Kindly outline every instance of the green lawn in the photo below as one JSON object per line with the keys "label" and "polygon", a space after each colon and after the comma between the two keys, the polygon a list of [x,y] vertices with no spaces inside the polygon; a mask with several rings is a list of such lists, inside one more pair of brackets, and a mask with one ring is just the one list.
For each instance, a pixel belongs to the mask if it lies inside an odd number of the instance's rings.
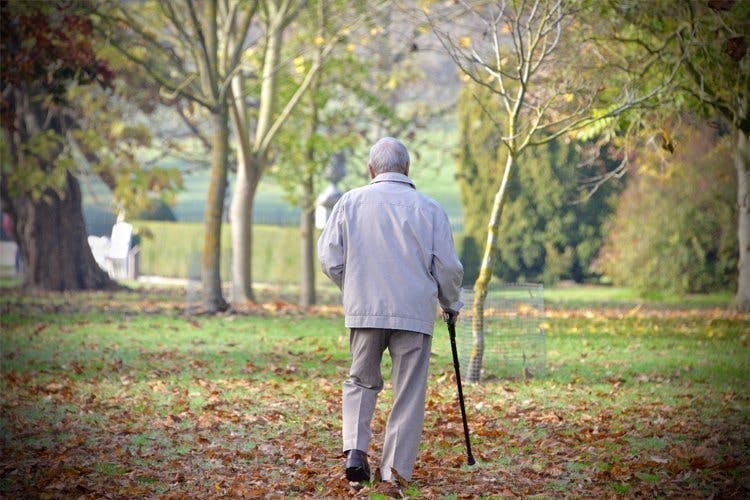
{"label": "green lawn", "polygon": [[594,307],[611,306],[623,308],[635,307],[646,304],[652,307],[674,308],[678,309],[693,308],[724,308],[731,304],[734,295],[729,291],[700,294],[689,294],[685,296],[665,293],[661,294],[650,294],[645,297],[636,290],[628,287],[593,285],[575,285],[571,286],[559,285],[545,288],[543,293],[545,302],[552,307],[580,308],[590,306]]}
{"label": "green lawn", "polygon": [[[356,492],[343,479],[339,449],[339,388],[348,367],[348,335],[334,306],[306,312],[273,299],[249,313],[208,316],[185,316],[185,292],[141,289],[131,293],[54,294],[24,297],[7,288],[1,295],[0,390],[2,394],[0,494],[5,497],[91,498],[106,496],[260,497],[265,495],[291,497],[359,496],[381,498],[389,492],[377,484]],[[407,497],[557,496],[740,497],[750,496],[750,318],[719,309],[667,304],[577,305],[572,295],[564,294],[546,316],[547,374],[543,377],[467,384],[464,388],[477,466],[466,466],[449,344],[443,325],[436,326],[423,444],[412,483],[402,491]],[[389,392],[385,390],[374,423],[373,461],[378,459]]]}

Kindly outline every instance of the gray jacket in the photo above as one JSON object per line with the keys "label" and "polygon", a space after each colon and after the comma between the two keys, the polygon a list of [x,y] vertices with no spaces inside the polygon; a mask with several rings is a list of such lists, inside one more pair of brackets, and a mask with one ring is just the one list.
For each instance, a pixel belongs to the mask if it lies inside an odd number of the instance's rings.
{"label": "gray jacket", "polygon": [[346,192],[334,207],[330,217],[318,241],[318,252],[322,271],[342,289],[345,315],[345,326],[349,328],[381,328],[407,330],[431,335],[437,313],[437,301],[446,310],[458,311],[463,305],[458,298],[464,271],[455,251],[448,216],[439,204],[418,192],[408,176],[397,173],[384,173],[379,175],[368,185]]}

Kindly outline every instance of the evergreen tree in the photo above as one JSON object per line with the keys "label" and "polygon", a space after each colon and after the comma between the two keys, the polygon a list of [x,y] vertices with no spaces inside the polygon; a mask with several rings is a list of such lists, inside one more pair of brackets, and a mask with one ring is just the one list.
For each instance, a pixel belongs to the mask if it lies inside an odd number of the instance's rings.
{"label": "evergreen tree", "polygon": [[497,191],[501,177],[497,171],[497,165],[502,165],[505,161],[497,156],[506,154],[501,147],[498,129],[483,112],[483,109],[496,109],[498,97],[483,86],[468,83],[463,88],[458,100],[458,119],[459,139],[456,170],[460,197],[464,214],[464,229],[460,255],[464,268],[464,282],[468,285],[473,284],[477,277],[481,263],[481,252],[486,239],[488,221],[492,206],[493,194]]}
{"label": "evergreen tree", "polygon": [[[602,186],[589,198],[582,197],[580,189],[583,180],[606,162],[606,155],[600,154],[592,164],[583,165],[581,150],[586,146],[562,138],[556,141],[524,151],[518,160],[525,166],[509,183],[505,210],[501,220],[504,230],[497,238],[498,257],[492,272],[503,281],[541,281],[549,284],[565,278],[580,282],[591,277],[590,264],[602,243],[602,223],[613,211],[617,193],[621,188],[620,181],[614,180]],[[499,175],[493,170],[502,163],[499,130],[482,109],[492,109],[490,100],[497,98],[483,87],[469,83],[464,89],[459,102],[459,123],[460,137],[458,171],[459,184],[465,219],[465,230],[461,256],[466,268],[467,284],[476,279],[480,257],[477,249],[485,235],[493,194],[497,189]]]}

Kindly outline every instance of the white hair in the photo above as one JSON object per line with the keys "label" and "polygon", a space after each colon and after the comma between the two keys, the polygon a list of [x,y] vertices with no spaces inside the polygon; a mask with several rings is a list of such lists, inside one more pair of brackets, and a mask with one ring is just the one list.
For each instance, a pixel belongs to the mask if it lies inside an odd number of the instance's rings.
{"label": "white hair", "polygon": [[384,137],[377,141],[370,150],[368,164],[372,169],[376,175],[386,172],[394,172],[406,174],[410,161],[410,157],[407,149],[403,143],[392,137]]}

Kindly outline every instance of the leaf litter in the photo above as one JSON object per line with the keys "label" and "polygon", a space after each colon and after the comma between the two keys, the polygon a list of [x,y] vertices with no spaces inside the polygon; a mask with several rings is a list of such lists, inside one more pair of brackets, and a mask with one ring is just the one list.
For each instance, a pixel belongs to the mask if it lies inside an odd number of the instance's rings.
{"label": "leaf litter", "polygon": [[[35,301],[16,296],[2,301],[2,313],[41,318],[38,322],[2,320],[3,334],[24,331],[30,340],[25,349],[2,350],[0,494],[7,497],[83,498],[124,497],[198,498],[358,497],[524,497],[536,495],[559,497],[665,496],[676,497],[747,497],[750,493],[749,392],[714,385],[683,383],[667,402],[661,396],[670,379],[645,373],[613,377],[593,383],[552,380],[501,380],[464,387],[477,466],[466,466],[462,424],[455,397],[455,379],[449,367],[433,366],[428,392],[424,438],[412,482],[394,485],[377,482],[354,487],[344,479],[339,443],[340,379],[303,367],[301,357],[288,349],[217,372],[199,354],[218,346],[208,337],[191,345],[192,358],[167,340],[159,351],[139,349],[140,362],[161,368],[141,372],[119,357],[105,364],[86,351],[95,343],[83,345],[74,360],[52,365],[33,359],[34,342],[40,342],[57,327],[45,315],[82,315],[87,324],[107,323],[96,315],[105,310],[115,328],[128,322],[112,321],[113,314],[152,315],[150,331],[159,334],[153,323],[160,315],[181,314],[179,300],[104,295]],[[645,332],[661,321],[679,319],[691,335],[720,321],[746,327],[748,318],[711,310],[655,311],[639,310],[555,310],[546,321],[563,321],[570,330],[596,322],[598,330],[619,331],[614,322],[628,314]],[[318,314],[276,301],[225,316],[248,322],[255,317],[304,316]],[[389,400],[385,390],[374,423],[372,460],[377,462]],[[304,355],[321,364],[339,363],[328,349],[318,347]],[[22,355],[36,361],[23,368],[7,368]],[[321,311],[322,318],[341,314],[332,306]],[[187,322],[192,330],[211,320],[207,318]],[[747,349],[746,343],[739,334],[738,349]]]}

